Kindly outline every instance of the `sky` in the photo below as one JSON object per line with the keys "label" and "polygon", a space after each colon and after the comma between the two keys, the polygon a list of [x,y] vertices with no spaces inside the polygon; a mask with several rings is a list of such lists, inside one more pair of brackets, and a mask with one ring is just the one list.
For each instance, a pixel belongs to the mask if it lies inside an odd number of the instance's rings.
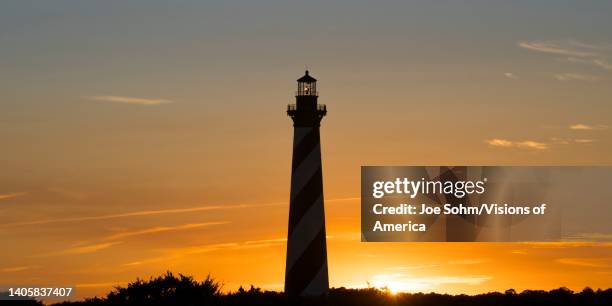
{"label": "sky", "polygon": [[280,291],[283,283],[291,162],[292,122],[285,114],[286,104],[294,102],[295,81],[307,67],[319,81],[320,100],[329,110],[321,129],[330,284],[337,287],[387,286],[400,291],[475,293],[495,290],[606,287],[612,283],[612,244],[593,241],[551,243],[359,243],[359,177],[361,165],[611,165],[612,3],[599,1],[376,1],[222,1],[8,1],[0,3],[0,239],[5,247],[0,254],[0,284],[78,285],[77,296],[103,295],[115,285],[171,270],[203,278],[209,273],[230,290],[249,284]]}

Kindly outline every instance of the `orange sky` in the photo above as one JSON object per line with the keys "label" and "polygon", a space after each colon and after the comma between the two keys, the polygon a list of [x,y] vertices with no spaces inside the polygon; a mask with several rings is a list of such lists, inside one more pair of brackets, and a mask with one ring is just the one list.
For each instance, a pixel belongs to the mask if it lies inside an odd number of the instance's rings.
{"label": "orange sky", "polygon": [[202,277],[210,273],[230,290],[249,284],[277,290],[282,289],[288,210],[292,124],[284,112],[306,63],[319,82],[320,102],[327,104],[328,115],[322,122],[322,146],[330,279],[331,286],[389,286],[395,290],[474,293],[492,290],[603,287],[612,285],[612,246],[608,243],[359,243],[359,174],[361,165],[611,165],[612,67],[610,4],[579,3],[563,8],[546,2],[535,4],[391,4],[383,5],[336,3],[262,5],[189,1],[170,7],[160,1],[136,1],[111,7],[101,3],[76,5],[63,0],[33,7],[19,1],[0,9],[0,236],[4,248],[0,253],[0,284],[78,285],[77,296],[101,295],[117,284],[171,270]]}
{"label": "orange sky", "polygon": [[[132,279],[158,274],[168,270],[191,274],[201,278],[210,273],[225,284],[224,289],[232,290],[241,285],[253,284],[269,289],[281,290],[283,277],[287,206],[281,202],[213,206],[207,205],[145,211],[131,210],[129,214],[99,214],[92,218],[73,218],[47,219],[46,223],[3,225],[2,233],[11,232],[10,238],[22,243],[11,244],[10,252],[3,252],[2,283],[16,282],[46,284],[77,284],[79,297],[107,292],[114,284],[123,284]],[[494,290],[538,288],[543,289],[565,286],[578,290],[585,286],[602,287],[609,286],[612,244],[580,242],[550,243],[359,243],[358,198],[331,198],[326,202],[328,233],[330,279],[332,286],[362,287],[367,285],[384,286],[403,291],[432,291],[458,293],[474,293]]]}

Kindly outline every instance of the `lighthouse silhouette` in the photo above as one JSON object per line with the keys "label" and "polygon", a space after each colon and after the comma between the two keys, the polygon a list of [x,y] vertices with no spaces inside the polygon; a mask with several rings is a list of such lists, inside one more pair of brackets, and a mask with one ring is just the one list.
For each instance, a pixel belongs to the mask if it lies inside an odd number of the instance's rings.
{"label": "lighthouse silhouette", "polygon": [[325,104],[318,104],[317,80],[306,70],[305,75],[297,80],[296,103],[288,105],[287,114],[292,118],[294,125],[292,168],[286,265],[285,282],[285,293],[292,297],[316,297],[326,295],[329,289],[323,192],[320,138],[320,122],[327,112]]}

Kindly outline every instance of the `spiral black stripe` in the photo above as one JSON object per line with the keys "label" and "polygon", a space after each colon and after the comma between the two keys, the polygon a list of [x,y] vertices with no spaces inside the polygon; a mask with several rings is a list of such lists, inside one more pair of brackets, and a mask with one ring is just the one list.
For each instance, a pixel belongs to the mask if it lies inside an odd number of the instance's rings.
{"label": "spiral black stripe", "polygon": [[319,168],[300,192],[296,195],[295,199],[291,203],[291,207],[289,219],[289,236],[293,231],[294,227],[297,225],[308,209],[310,209],[311,205],[315,204],[317,199],[322,196],[322,185],[321,168]]}
{"label": "spiral black stripe", "polygon": [[[310,285],[312,281],[326,264],[325,228],[323,227],[299,258],[297,262],[289,269],[286,275],[285,290],[289,295],[302,296],[305,289]],[[324,282],[327,282],[327,277],[325,277]],[[326,288],[329,284],[324,284]]]}
{"label": "spiral black stripe", "polygon": [[325,294],[329,288],[327,266],[327,256],[325,230],[321,157],[319,127],[296,127],[294,135],[294,150],[293,154],[290,205],[288,233],[286,271],[285,282],[285,292],[290,296],[320,296]]}
{"label": "spiral black stripe", "polygon": [[[295,171],[296,169],[313,150],[316,146],[320,144],[319,128],[298,128],[301,129],[309,129],[306,135],[304,135],[300,141],[294,145],[293,154],[292,166],[292,170]],[[298,129],[296,128],[296,134]]]}

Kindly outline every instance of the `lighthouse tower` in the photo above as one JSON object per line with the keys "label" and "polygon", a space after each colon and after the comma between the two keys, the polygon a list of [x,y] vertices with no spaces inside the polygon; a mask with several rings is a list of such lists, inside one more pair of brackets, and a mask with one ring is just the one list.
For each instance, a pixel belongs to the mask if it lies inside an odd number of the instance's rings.
{"label": "lighthouse tower", "polygon": [[286,265],[285,284],[285,294],[294,297],[313,297],[325,295],[329,289],[328,274],[322,176],[322,171],[320,141],[320,121],[326,114],[326,106],[317,102],[318,96],[315,79],[306,71],[304,76],[297,80],[296,104],[288,105],[287,114],[293,119],[294,127],[292,168]]}

